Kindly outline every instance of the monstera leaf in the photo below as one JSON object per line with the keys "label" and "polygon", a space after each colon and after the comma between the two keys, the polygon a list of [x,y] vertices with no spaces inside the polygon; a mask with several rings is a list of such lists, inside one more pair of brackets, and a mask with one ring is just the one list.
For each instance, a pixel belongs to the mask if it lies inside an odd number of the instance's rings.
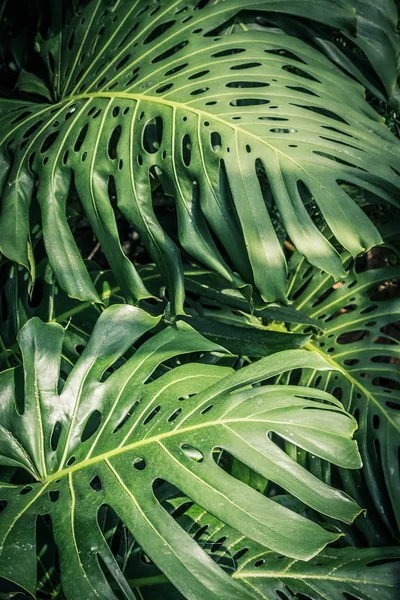
{"label": "monstera leaf", "polygon": [[[253,31],[219,36],[218,32],[244,5],[238,0],[222,2],[139,2],[95,0],[65,16],[54,20],[46,39],[39,39],[36,46],[48,68],[48,98],[42,102],[6,98],[0,102],[1,178],[0,248],[5,256],[29,268],[34,277],[34,260],[30,240],[29,207],[34,196],[40,207],[45,245],[56,276],[69,295],[82,300],[99,301],[68,224],[68,197],[74,188],[127,301],[135,304],[151,295],[121,247],[116,218],[121,214],[139,233],[168,286],[173,313],[183,313],[184,280],[180,252],[158,220],[152,202],[152,186],[160,184],[165,194],[175,197],[179,243],[186,252],[250,296],[249,284],[259,290],[254,296],[256,303],[286,299],[286,262],[266,206],[267,182],[290,239],[309,261],[336,277],[344,275],[342,263],[332,244],[320,232],[309,213],[307,205],[314,201],[340,244],[355,256],[381,241],[379,234],[364,213],[339,185],[343,181],[356,184],[391,202],[400,187],[398,168],[399,144],[365,101],[362,87],[347,78],[326,58],[306,44],[282,33]],[[355,10],[342,1],[255,0],[246,4],[247,9],[307,17],[341,29],[352,28]],[[32,88],[38,94],[37,79]],[[62,11],[60,2],[53,11]]]}
{"label": "monstera leaf", "polygon": [[[298,314],[310,319],[310,324],[288,322],[292,333],[307,333],[313,337],[303,347],[320,354],[338,371],[326,373],[306,372],[300,381],[303,385],[310,385],[333,393],[356,418],[359,425],[356,435],[363,461],[363,471],[358,473],[340,472],[345,488],[367,511],[368,520],[358,520],[357,524],[372,546],[390,542],[393,535],[398,539],[400,518],[399,506],[400,490],[400,476],[398,458],[400,443],[399,361],[400,357],[398,324],[400,312],[400,302],[396,294],[395,282],[400,278],[400,269],[398,265],[369,269],[359,272],[359,266],[348,255],[343,257],[344,264],[349,268],[349,275],[345,280],[335,283],[334,279],[319,269],[313,268],[296,252],[289,263],[290,275],[288,293]],[[219,291],[208,291],[210,297],[218,298],[220,309],[214,308],[215,318],[221,318],[221,306],[225,305],[230,313],[234,312],[237,321],[249,325],[253,317],[245,307],[245,301],[239,302],[235,291],[223,286],[220,279]],[[197,294],[206,294],[209,280],[204,274],[197,278]],[[330,476],[325,466],[313,459],[315,471],[329,480]],[[208,308],[207,315],[213,310]]]}
{"label": "monstera leaf", "polygon": [[268,16],[268,20],[262,19],[255,19],[249,16],[241,15],[246,27],[252,28],[257,27],[262,30],[272,25],[280,27],[285,32],[308,41],[312,46],[317,48],[343,69],[348,72],[380,99],[384,101],[391,98],[394,92],[397,80],[398,62],[400,54],[400,41],[397,33],[398,13],[394,0],[382,0],[378,2],[371,0],[349,0],[348,4],[355,10],[357,23],[356,34],[352,36],[351,32],[345,31],[339,35],[321,23],[292,18],[288,15],[276,14]]}
{"label": "monstera leaf", "polygon": [[[48,263],[45,259],[38,265],[33,296],[30,292],[29,278],[25,269],[12,263],[4,264],[0,277],[5,282],[0,288],[0,363],[10,367],[18,360],[18,347],[16,340],[19,329],[31,318],[36,316],[45,321],[53,321],[68,326],[65,333],[62,357],[69,363],[78,357],[77,350],[85,346],[96,322],[104,307],[113,304],[124,303],[121,291],[110,271],[103,271],[94,263],[88,265],[88,270],[102,303],[80,302],[67,296],[60,287]],[[212,341],[220,343],[233,354],[257,357],[267,356],[278,351],[302,347],[310,338],[309,334],[291,334],[273,324],[262,324],[259,315],[263,316],[267,323],[272,320],[291,323],[300,322],[318,327],[318,323],[309,319],[302,313],[290,307],[271,305],[251,316],[246,313],[249,309],[248,303],[237,290],[230,290],[229,301],[242,310],[237,311],[228,306],[216,309],[215,302],[221,296],[222,305],[226,299],[223,293],[224,281],[205,269],[187,265],[184,270],[188,294],[185,309],[189,316],[184,318],[192,327]],[[154,265],[146,265],[138,269],[142,279],[153,293],[162,297],[163,281]],[[165,314],[164,324],[169,322]],[[198,297],[197,302],[190,297]]]}
{"label": "monstera leaf", "polygon": [[[238,562],[237,569],[231,577],[256,594],[259,600],[288,600],[302,598],[317,600],[324,598],[331,600],[342,600],[346,598],[361,600],[375,600],[379,597],[383,600],[397,600],[398,588],[400,584],[398,573],[400,554],[399,548],[353,548],[326,550],[308,562],[290,560],[278,555],[267,552],[262,548],[242,539],[241,550],[249,550]],[[163,576],[158,575],[145,579],[130,580],[131,585],[139,592],[141,600],[182,600],[183,596],[177,593]],[[208,541],[211,546],[215,545],[223,551],[225,547],[222,534]],[[230,551],[237,549],[233,546]]]}
{"label": "monstera leaf", "polygon": [[[164,484],[162,494],[164,507],[214,560],[219,565],[246,588],[257,592],[257,597],[267,600],[288,600],[299,597],[309,600],[320,600],[325,597],[331,600],[342,600],[346,598],[361,600],[376,600],[378,595],[386,600],[396,600],[400,583],[400,548],[362,548],[348,547],[324,549],[314,558],[306,562],[286,558],[264,548],[221,522],[185,497],[178,494]],[[183,596],[174,588],[130,536],[121,535],[119,552],[125,575],[141,600],[182,600]],[[110,521],[108,531],[111,537],[116,537],[118,530]]]}
{"label": "monstera leaf", "polygon": [[101,314],[88,344],[65,382],[58,378],[64,330],[59,324],[46,324],[34,317],[22,328],[19,337],[24,366],[3,371],[0,376],[2,404],[0,410],[0,464],[17,467],[31,476],[31,482],[5,481],[0,487],[1,512],[0,527],[0,576],[13,581],[34,595],[36,587],[35,525],[38,515],[49,515],[59,551],[64,593],[70,599],[114,598],[102,568],[102,564],[126,598],[134,598],[98,525],[100,508],[111,507],[155,563],[188,599],[226,600],[254,598],[210,560],[156,500],[155,482],[165,479],[218,518],[267,547],[294,558],[308,559],[339,536],[260,494],[224,471],[215,461],[214,449],[224,449],[264,476],[268,477],[316,510],[349,523],[359,514],[359,507],[348,496],[323,483],[291,459],[270,436],[290,440],[294,444],[345,468],[359,468],[360,462],[355,442],[350,438],[357,424],[331,395],[307,388],[251,385],[293,368],[330,369],[329,365],[317,355],[300,349],[275,354],[236,372],[228,368],[198,363],[185,363],[161,375],[154,372],[162,362],[182,354],[220,349],[183,323],[166,329],[143,343],[125,363],[110,374],[110,367],[144,334],[152,329],[159,320],[132,306],[113,306]]}
{"label": "monstera leaf", "polygon": [[[331,278],[317,270],[310,270],[299,255],[292,258],[290,292],[296,308],[305,312],[310,317],[320,322],[325,330],[316,340],[307,344],[308,349],[319,353],[341,371],[331,376],[312,374],[308,380],[311,385],[333,392],[356,418],[359,424],[357,436],[364,464],[363,477],[348,478],[343,474],[347,491],[353,490],[355,497],[366,499],[368,490],[377,509],[388,531],[398,536],[400,517],[399,507],[400,489],[400,477],[398,455],[400,444],[400,401],[397,393],[400,381],[398,364],[400,356],[397,323],[400,313],[400,302],[398,298],[390,298],[390,282],[400,277],[400,266],[372,269],[357,273],[356,263],[351,265],[349,277],[345,281],[335,285]],[[374,534],[376,543],[383,532],[382,527],[378,526]],[[297,324],[293,329],[299,331]]]}

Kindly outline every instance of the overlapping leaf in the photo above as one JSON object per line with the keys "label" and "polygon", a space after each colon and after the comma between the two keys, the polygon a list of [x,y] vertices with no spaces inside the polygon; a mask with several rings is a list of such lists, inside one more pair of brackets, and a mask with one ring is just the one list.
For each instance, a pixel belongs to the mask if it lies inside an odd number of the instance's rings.
{"label": "overlapping leaf", "polygon": [[100,558],[126,598],[134,598],[98,526],[99,508],[110,505],[148,555],[189,600],[251,598],[255,597],[217,567],[163,509],[155,497],[154,482],[160,478],[169,482],[220,519],[269,548],[296,558],[308,559],[339,536],[267,498],[223,471],[214,459],[214,448],[223,448],[261,474],[273,480],[318,511],[349,523],[359,514],[359,507],[347,496],[314,477],[282,451],[269,436],[270,432],[344,468],[358,468],[360,464],[356,444],[351,438],[356,423],[329,393],[295,386],[263,386],[254,388],[250,385],[294,368],[329,369],[329,365],[317,355],[300,349],[276,354],[236,372],[228,368],[197,363],[181,365],[158,377],[152,375],[162,361],[184,353],[219,349],[183,323],[165,330],[143,343],[129,359],[104,380],[104,374],[138,338],[153,328],[159,320],[131,306],[112,306],[101,315],[87,346],[65,382],[59,383],[59,368],[64,331],[58,324],[45,324],[35,317],[23,327],[18,337],[23,357],[23,391],[20,385],[22,367],[1,373],[0,444],[1,464],[20,467],[32,475],[32,484],[3,483],[0,488],[1,507],[0,532],[1,545],[0,576],[11,579],[34,595],[36,584],[35,524],[38,515],[50,515],[59,552],[64,593],[72,599],[114,598],[100,565]]}
{"label": "overlapping leaf", "polygon": [[[238,291],[227,288],[224,281],[206,270],[193,266],[186,266],[184,270],[187,294],[185,309],[188,314],[185,320],[199,332],[235,354],[261,357],[283,350],[301,347],[309,340],[309,334],[293,334],[289,336],[284,329],[269,324],[272,320],[289,323],[304,323],[318,328],[318,323],[292,308],[271,305],[250,316],[248,303]],[[103,272],[93,263],[88,268],[96,290],[104,305],[70,299],[56,282],[52,270],[45,260],[37,267],[35,287],[32,294],[29,289],[29,278],[26,270],[13,264],[3,265],[3,281],[0,296],[0,342],[2,346],[1,361],[11,361],[18,349],[16,339],[19,329],[31,318],[36,316],[45,321],[54,321],[68,327],[65,333],[63,354],[66,361],[70,362],[78,357],[76,349],[85,346],[97,319],[106,305],[125,303],[120,289],[110,271]],[[161,297],[163,293],[163,281],[153,264],[138,268],[141,278],[152,292]],[[168,320],[165,314],[164,324]]]}
{"label": "overlapping leaf", "polygon": [[[291,295],[296,308],[305,312],[310,317],[319,321],[324,328],[324,333],[315,341],[306,346],[311,350],[316,350],[333,365],[340,368],[340,372],[327,377],[314,374],[308,379],[310,384],[332,392],[343,401],[348,410],[355,415],[359,424],[358,437],[364,465],[363,476],[349,477],[344,476],[346,488],[366,504],[369,490],[374,504],[368,507],[372,516],[375,506],[388,531],[398,535],[399,519],[400,477],[398,455],[400,444],[399,357],[398,321],[400,312],[400,300],[390,296],[390,282],[400,278],[400,267],[377,268],[357,273],[356,264],[352,263],[348,279],[335,286],[333,280],[317,270],[310,270],[298,255],[292,261]],[[377,525],[375,532],[370,527],[366,532],[372,541],[381,542],[384,535],[381,525]]]}
{"label": "overlapping leaf", "polygon": [[[267,211],[259,178],[266,176],[289,237],[310,262],[338,277],[344,273],[339,255],[314,224],[306,206],[313,198],[339,242],[354,255],[380,242],[378,231],[338,183],[344,181],[355,183],[392,202],[400,184],[397,168],[399,145],[364,100],[362,88],[340,73],[330,61],[302,42],[284,34],[253,32],[219,36],[214,33],[243,6],[236,0],[203,7],[192,2],[131,3],[123,0],[112,6],[105,0],[92,1],[82,12],[74,13],[59,33],[50,30],[49,39],[39,42],[41,54],[48,64],[54,105],[7,99],[1,100],[2,190],[0,225],[1,250],[6,256],[34,270],[29,238],[29,209],[36,184],[47,253],[59,281],[71,296],[84,300],[99,300],[70,231],[66,214],[71,186],[75,186],[84,210],[103,249],[126,299],[133,304],[150,295],[135,269],[121,249],[114,205],[140,234],[168,286],[173,312],[182,313],[184,288],[180,251],[159,223],[152,204],[151,181],[157,180],[175,200],[179,241],[183,249],[249,296],[249,284],[256,287],[255,301],[285,300],[286,268],[284,255]],[[306,16],[342,28],[353,23],[354,13],[347,3],[260,0],[249,3],[246,8]],[[225,250],[221,254],[215,236]]]}
{"label": "overlapping leaf", "polygon": [[[265,600],[289,600],[300,596],[311,600],[355,598],[359,600],[375,600],[379,597],[388,600],[396,600],[400,583],[399,565],[400,561],[400,549],[395,547],[389,548],[364,548],[346,547],[324,550],[308,562],[289,559],[270,551],[230,528],[195,504],[190,503],[189,499],[175,494],[167,488],[163,490],[165,507],[212,558],[236,580]],[[121,557],[125,574],[130,584],[141,600],[179,600],[183,598],[135,543],[129,537],[121,546]]]}
{"label": "overlapping leaf", "polygon": [[350,31],[334,32],[324,24],[292,18],[287,15],[268,15],[267,21],[261,20],[258,24],[254,25],[254,19],[247,23],[247,18],[243,16],[247,26],[253,27],[257,26],[262,30],[272,23],[291,35],[307,40],[312,46],[316,47],[343,69],[348,72],[379,98],[385,101],[393,96],[397,80],[398,64],[400,53],[400,41],[397,33],[398,19],[398,12],[394,0],[384,0],[377,2],[373,0],[347,0],[348,6],[354,9],[357,23],[356,28],[356,35]]}

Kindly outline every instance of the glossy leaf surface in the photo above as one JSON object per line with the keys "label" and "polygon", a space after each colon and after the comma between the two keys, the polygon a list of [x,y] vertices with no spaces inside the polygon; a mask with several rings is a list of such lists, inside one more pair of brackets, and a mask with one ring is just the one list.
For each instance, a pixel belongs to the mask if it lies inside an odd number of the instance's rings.
{"label": "glossy leaf surface", "polygon": [[[71,297],[93,301],[99,300],[78,250],[66,218],[69,195],[74,188],[127,301],[135,304],[150,295],[135,268],[121,250],[115,208],[139,233],[168,286],[174,315],[183,312],[184,285],[180,251],[158,221],[152,202],[151,185],[160,184],[167,195],[174,196],[179,243],[185,251],[249,296],[253,286],[257,302],[286,300],[286,262],[263,197],[266,179],[290,239],[309,261],[338,278],[344,274],[340,256],[313,221],[306,207],[313,198],[339,243],[355,256],[381,241],[376,228],[337,182],[345,181],[357,184],[394,203],[400,184],[398,172],[399,145],[364,99],[363,89],[340,72],[329,60],[307,45],[286,34],[251,31],[220,36],[212,34],[244,6],[237,0],[197,6],[195,2],[119,2],[111,8],[107,0],[91,1],[83,11],[71,14],[60,31],[50,30],[48,39],[37,42],[43,60],[48,64],[53,104],[7,99],[0,101],[1,179],[0,248],[6,256],[34,271],[30,240],[29,210],[36,181],[46,249],[58,280]],[[354,10],[345,2],[260,0],[249,3],[246,8],[303,16],[341,28],[353,26]],[[225,251],[220,252],[215,236]]]}
{"label": "glossy leaf surface", "polygon": [[356,424],[329,393],[295,386],[250,386],[292,368],[328,369],[329,365],[317,355],[300,349],[276,354],[236,372],[224,367],[195,363],[183,364],[158,377],[153,374],[162,361],[193,351],[202,352],[219,349],[183,323],[165,330],[140,345],[132,357],[110,375],[110,368],[132,344],[157,324],[157,319],[131,306],[112,306],[100,316],[89,342],[66,381],[59,383],[59,368],[64,331],[61,326],[32,319],[22,329],[19,335],[24,367],[4,371],[0,376],[1,397],[0,464],[20,467],[32,475],[32,483],[18,485],[5,482],[0,487],[1,506],[0,531],[1,546],[0,575],[17,583],[34,595],[36,584],[35,524],[38,515],[49,515],[60,554],[63,589],[69,599],[113,598],[98,559],[105,565],[126,598],[134,598],[98,526],[99,510],[106,505],[112,508],[154,562],[189,600],[254,598],[214,564],[158,503],[153,483],[159,479],[166,480],[220,519],[269,548],[296,558],[308,559],[339,536],[267,498],[223,471],[214,460],[214,448],[223,448],[261,474],[273,480],[318,511],[349,523],[359,514],[359,507],[346,495],[323,483],[296,463],[269,438],[269,432],[344,468],[359,468],[360,460],[355,443],[351,438]]}
{"label": "glossy leaf surface", "polygon": [[[188,499],[165,490],[165,507],[197,541],[202,548],[234,579],[241,582],[243,586],[265,600],[289,600],[300,597],[312,600],[356,598],[360,600],[397,600],[400,583],[400,548],[393,547],[381,548],[357,548],[353,547],[327,548],[309,561],[296,561],[268,550],[230,528],[195,504],[188,503]],[[181,596],[135,544],[124,550],[125,573],[131,586],[143,600],[182,600]]]}

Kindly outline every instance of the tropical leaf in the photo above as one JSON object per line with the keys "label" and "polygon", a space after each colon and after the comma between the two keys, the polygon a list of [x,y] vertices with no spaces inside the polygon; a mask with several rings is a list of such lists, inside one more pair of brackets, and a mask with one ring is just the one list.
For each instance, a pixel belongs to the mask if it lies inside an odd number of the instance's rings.
{"label": "tropical leaf", "polygon": [[357,30],[355,35],[348,31],[336,32],[324,24],[292,18],[287,15],[268,15],[268,20],[242,17],[246,27],[257,27],[262,30],[271,25],[278,26],[285,32],[308,41],[312,46],[316,47],[335,63],[354,77],[380,99],[386,101],[392,97],[396,86],[400,53],[400,40],[397,32],[398,20],[398,12],[394,0],[384,0],[377,2],[370,0],[349,0],[347,4],[355,10],[357,23]]}
{"label": "tropical leaf", "polygon": [[[309,600],[342,600],[346,598],[361,600],[397,600],[400,583],[398,573],[400,554],[399,548],[363,548],[329,549],[322,552],[316,557],[307,562],[290,560],[275,554],[266,552],[263,548],[241,538],[241,548],[249,550],[238,563],[237,571],[233,573],[232,578],[257,594],[257,598],[265,600],[287,600],[301,598]],[[166,578],[161,575],[129,581],[141,600],[180,600],[184,598],[174,590]],[[212,539],[207,543],[215,545],[223,551],[225,547],[220,535],[213,544]],[[233,547],[230,552],[237,548]]]}
{"label": "tropical leaf", "polygon": [[[364,465],[362,473],[352,478],[342,474],[347,491],[354,494],[371,515],[377,511],[385,526],[380,522],[374,531],[370,524],[365,533],[372,543],[381,543],[386,531],[398,537],[400,518],[399,506],[400,490],[400,477],[398,455],[400,444],[399,360],[400,356],[398,322],[400,311],[400,301],[398,297],[391,297],[390,287],[400,276],[400,266],[376,268],[358,272],[357,264],[347,259],[350,266],[350,274],[346,280],[337,284],[329,277],[315,269],[310,269],[297,253],[291,263],[290,295],[296,308],[303,311],[310,317],[319,321],[324,328],[324,332],[308,343],[307,348],[316,351],[341,371],[331,376],[312,374],[308,377],[309,384],[331,392],[343,402],[346,407],[357,419],[359,426],[357,436]],[[372,505],[368,504],[368,491],[372,499]],[[292,329],[300,331],[296,324]]]}
{"label": "tropical leaf", "polygon": [[[290,273],[288,294],[293,303],[290,308],[310,320],[310,324],[292,322],[288,326],[293,333],[306,333],[314,336],[303,347],[317,352],[340,371],[324,374],[304,373],[300,383],[332,392],[358,420],[359,428],[356,434],[364,465],[361,473],[340,472],[345,488],[368,512],[368,519],[356,521],[371,545],[391,543],[392,535],[399,539],[399,519],[400,477],[398,459],[400,443],[399,398],[399,334],[398,325],[400,310],[397,282],[400,276],[399,264],[378,268],[381,259],[376,262],[376,267],[359,272],[360,266],[347,255],[342,258],[349,269],[349,275],[345,280],[335,283],[333,278],[311,266],[296,252],[289,263]],[[188,277],[198,285],[191,288],[197,292],[206,317],[229,323],[228,318],[247,326],[259,326],[254,316],[264,311],[257,311],[252,315],[246,307],[244,299],[239,301],[237,292],[224,284],[216,275],[211,286],[209,276],[193,270]],[[330,481],[329,469],[314,458],[310,463],[318,474]],[[384,262],[398,261],[391,250],[386,250]],[[210,299],[214,299],[216,307],[209,307]],[[270,327],[280,327],[273,322]]]}
{"label": "tropical leaf", "polygon": [[[3,347],[0,358],[8,366],[13,366],[12,361],[18,351],[16,340],[19,329],[31,318],[35,316],[43,320],[68,325],[64,336],[63,358],[68,362],[77,358],[79,349],[85,346],[98,317],[106,306],[125,302],[120,289],[110,271],[103,271],[94,263],[88,265],[88,270],[96,290],[104,306],[98,303],[80,302],[67,296],[59,286],[48,263],[45,259],[38,265],[34,290],[30,292],[29,278],[26,270],[11,263],[3,265],[0,289],[0,341]],[[307,324],[318,328],[319,324],[292,308],[271,305],[261,310],[256,310],[253,315],[248,314],[249,304],[237,290],[228,288],[223,280],[207,270],[193,266],[187,266],[184,270],[188,294],[185,310],[190,316],[184,319],[206,337],[221,344],[231,352],[237,354],[261,357],[283,350],[301,347],[309,340],[309,334],[293,334],[288,336],[285,327],[276,325],[272,321]],[[163,281],[153,264],[138,268],[141,278],[152,292],[161,297],[163,293]],[[167,314],[163,322],[167,324]]]}
{"label": "tropical leaf", "polygon": [[294,367],[326,370],[330,366],[317,355],[300,349],[276,354],[234,373],[228,368],[198,363],[186,363],[160,376],[152,375],[160,363],[180,354],[220,349],[182,322],[145,341],[127,361],[104,380],[104,373],[144,334],[152,329],[159,320],[132,306],[112,306],[101,314],[88,344],[65,382],[58,380],[64,330],[59,324],[46,324],[34,317],[18,333],[24,366],[0,373],[2,404],[0,408],[0,465],[19,467],[32,476],[32,483],[4,482],[0,488],[1,509],[0,534],[1,545],[0,576],[12,580],[34,596],[36,587],[35,523],[38,515],[49,515],[59,552],[64,594],[70,599],[114,598],[100,564],[103,564],[126,598],[134,598],[98,525],[99,508],[111,506],[153,561],[188,599],[215,600],[254,598],[207,557],[156,500],[155,481],[165,479],[217,517],[267,547],[296,558],[309,559],[339,536],[256,492],[221,469],[213,458],[213,449],[222,447],[265,477],[269,477],[316,510],[350,523],[361,510],[348,496],[321,482],[290,458],[269,438],[269,432],[344,468],[359,468],[360,461],[355,442],[350,438],[357,424],[329,393],[295,386],[263,386],[254,388],[250,386]]}
{"label": "tropical leaf", "polygon": [[[343,258],[345,265],[349,267],[349,275],[345,280],[335,283],[333,278],[311,266],[296,252],[290,261],[289,298],[294,302],[291,306],[315,323],[319,324],[320,329],[299,323],[290,325],[291,332],[314,334],[304,347],[317,352],[340,371],[323,374],[304,372],[300,383],[332,392],[356,418],[360,426],[356,434],[363,461],[363,470],[358,473],[341,472],[345,490],[358,500],[359,504],[368,509],[368,519],[358,520],[357,524],[371,545],[391,543],[392,536],[399,537],[399,518],[400,478],[398,458],[400,443],[399,398],[399,333],[398,326],[400,307],[396,284],[400,276],[400,269],[398,265],[369,269],[359,272],[359,266],[348,255]],[[253,317],[243,305],[238,315],[234,289],[219,292],[219,304],[225,304],[231,312],[236,311],[235,319],[249,326]],[[330,481],[329,468],[313,458],[308,464],[320,476]],[[386,249],[386,262],[389,266],[394,254]]]}
{"label": "tropical leaf", "polygon": [[[400,583],[399,565],[400,561],[400,548],[362,548],[349,547],[325,549],[309,561],[297,561],[269,551],[230,528],[184,497],[166,488],[164,506],[213,559],[218,564],[245,587],[256,592],[258,598],[269,600],[288,600],[300,597],[309,600],[343,600],[350,597],[359,600],[377,600],[378,595],[386,600],[396,600]],[[142,600],[162,600],[167,599],[180,600],[184,597],[178,593],[136,543],[130,541],[123,551],[124,572],[131,586]]]}
{"label": "tropical leaf", "polygon": [[[100,301],[70,231],[66,214],[70,190],[73,186],[127,301],[135,304],[151,295],[120,246],[115,207],[139,233],[168,287],[173,314],[183,313],[184,286],[180,252],[160,224],[152,204],[151,181],[161,184],[165,193],[174,196],[180,245],[186,252],[250,297],[249,283],[259,291],[254,296],[256,303],[286,299],[286,267],[284,255],[267,210],[264,197],[266,179],[290,239],[311,263],[339,278],[345,274],[338,254],[313,221],[306,207],[313,199],[340,244],[355,256],[382,240],[365,214],[340,186],[341,180],[356,184],[392,202],[400,185],[397,169],[399,145],[364,99],[362,87],[348,79],[327,59],[306,44],[286,34],[251,31],[218,37],[218,30],[243,7],[239,0],[216,3],[179,2],[133,3],[123,0],[111,6],[109,0],[95,0],[70,14],[62,28],[54,27],[36,44],[48,68],[49,89],[54,103],[4,99],[0,102],[1,180],[0,247],[5,256],[29,268],[34,277],[34,260],[30,242],[29,209],[36,186],[47,253],[58,280],[70,296],[83,300]],[[245,8],[304,16],[343,29],[353,26],[354,12],[348,3],[327,1],[255,0]],[[215,235],[224,251],[218,250]]]}

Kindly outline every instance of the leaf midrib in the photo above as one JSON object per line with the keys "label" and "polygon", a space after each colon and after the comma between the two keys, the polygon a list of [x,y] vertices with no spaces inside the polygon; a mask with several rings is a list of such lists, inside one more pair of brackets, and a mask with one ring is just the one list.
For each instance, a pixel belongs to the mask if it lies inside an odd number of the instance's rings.
{"label": "leaf midrib", "polygon": [[[115,448],[97,456],[89,459],[85,459],[65,469],[59,470],[47,477],[41,480],[41,483],[46,485],[51,482],[67,476],[72,473],[84,469],[93,464],[104,461],[117,455],[122,454],[147,445],[156,443],[163,439],[172,437],[204,428],[210,428],[216,426],[222,426],[228,423],[241,423],[245,422],[270,423],[273,425],[293,425],[293,423],[277,420],[245,418],[241,417],[228,419],[223,418],[215,421],[207,422],[179,429],[179,428],[151,437],[142,439],[136,442],[120,447]],[[298,428],[313,429],[319,430],[320,429],[299,422]]]}
{"label": "leaf midrib", "polygon": [[232,578],[237,579],[258,578],[273,579],[299,579],[324,580],[335,581],[345,583],[350,583],[368,585],[378,585],[388,587],[394,587],[391,585],[384,582],[371,581],[366,579],[357,579],[349,577],[340,577],[328,574],[329,575],[303,574],[292,574],[284,571],[276,572],[272,571],[263,573],[250,571],[240,571],[233,574]]}

